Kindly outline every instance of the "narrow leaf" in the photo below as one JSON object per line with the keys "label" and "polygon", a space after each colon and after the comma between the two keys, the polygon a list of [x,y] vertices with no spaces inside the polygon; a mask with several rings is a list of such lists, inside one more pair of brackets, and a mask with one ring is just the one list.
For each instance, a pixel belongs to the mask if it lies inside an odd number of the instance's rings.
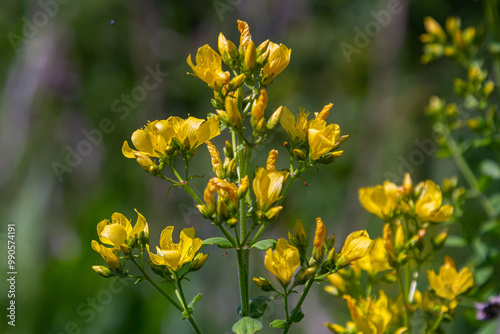
{"label": "narrow leaf", "polygon": [[221,237],[212,237],[214,238],[210,238],[203,240],[202,246],[213,245],[215,244],[216,245],[220,248],[233,248],[232,243],[231,245],[230,241],[225,238]]}

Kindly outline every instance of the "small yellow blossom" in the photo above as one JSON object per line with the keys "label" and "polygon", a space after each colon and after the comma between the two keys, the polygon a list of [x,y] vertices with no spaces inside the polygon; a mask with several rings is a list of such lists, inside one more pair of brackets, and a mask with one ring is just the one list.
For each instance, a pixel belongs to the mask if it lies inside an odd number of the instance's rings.
{"label": "small yellow blossom", "polygon": [[222,70],[222,60],[219,54],[212,49],[209,45],[204,45],[198,49],[196,56],[196,65],[194,65],[191,59],[191,55],[188,55],[187,62],[193,71],[195,75],[199,77],[203,81],[208,84],[210,88],[214,89],[221,87],[229,81],[230,77],[230,73]]}
{"label": "small yellow blossom", "polygon": [[149,236],[149,229],[146,220],[142,214],[135,210],[138,215],[137,221],[133,228],[132,228],[130,220],[126,218],[123,214],[116,212],[112,214],[111,221],[107,219],[101,221],[97,226],[97,233],[100,241],[104,244],[112,246],[112,250],[120,249],[121,245],[133,244],[134,240],[131,240],[131,238],[137,239],[142,231],[147,236]]}
{"label": "small yellow blossom", "polygon": [[337,264],[339,267],[344,266],[365,256],[366,256],[372,246],[374,241],[370,239],[370,238],[366,230],[352,232],[346,239],[344,245],[342,249],[339,257],[337,260]]}
{"label": "small yellow blossom", "polygon": [[358,331],[364,334],[383,334],[391,319],[391,313],[388,308],[388,300],[384,292],[380,289],[378,301],[370,298],[357,300],[348,295],[344,295],[344,299],[346,299],[347,305],[351,315],[351,317],[355,324]]}
{"label": "small yellow blossom", "polygon": [[306,140],[307,133],[309,128],[309,123],[307,119],[308,113],[302,110],[299,113],[296,118],[286,107],[282,107],[282,110],[280,118],[280,123],[283,128],[289,135],[293,143],[294,142],[298,141],[302,142]]}
{"label": "small yellow blossom", "polygon": [[116,254],[114,253],[113,248],[109,248],[105,246],[100,244],[96,241],[92,239],[91,245],[92,249],[101,255],[103,258],[108,267],[113,271],[116,271],[122,268],[118,258]]}
{"label": "small yellow blossom", "polygon": [[225,99],[225,108],[229,124],[236,129],[240,130],[242,128],[243,122],[241,113],[239,109],[238,108],[238,96],[227,95]]}
{"label": "small yellow blossom", "polygon": [[175,271],[182,267],[185,264],[191,262],[202,245],[202,240],[198,238],[195,238],[195,228],[186,228],[181,231],[179,243],[174,243],[172,239],[172,235],[174,227],[173,226],[169,226],[162,231],[160,238],[160,247],[156,246],[157,254],[150,253],[149,245],[147,245],[147,250],[153,264],[161,266],[166,266]]}
{"label": "small yellow blossom", "polygon": [[216,115],[206,120],[190,117],[185,120],[180,121],[177,126],[176,137],[182,145],[185,151],[192,150],[196,148],[207,141],[220,134],[219,125],[219,119]]}
{"label": "small yellow blossom", "polygon": [[267,250],[265,258],[265,267],[279,280],[282,285],[286,286],[290,281],[293,275],[300,264],[300,258],[298,249],[290,244],[284,239],[279,239],[277,243],[274,252],[271,248]]}
{"label": "small yellow blossom", "polygon": [[253,190],[255,194],[257,202],[257,209],[262,211],[266,211],[279,199],[281,192],[282,187],[285,181],[287,180],[289,173],[285,171],[275,171],[270,172],[265,169],[267,168],[259,167],[256,172],[253,182]]}
{"label": "small yellow blossom", "polygon": [[353,263],[360,267],[363,270],[367,272],[372,276],[373,276],[383,271],[390,270],[391,266],[389,265],[387,252],[384,245],[384,238],[378,238],[374,240],[373,246],[370,250],[367,256],[361,258]]}
{"label": "small yellow blossom", "polygon": [[451,300],[455,299],[459,295],[467,291],[473,284],[473,278],[472,274],[468,268],[464,267],[458,274],[455,263],[449,256],[445,256],[445,263],[442,267],[441,265],[438,276],[434,271],[427,271],[429,283],[438,296]]}
{"label": "small yellow blossom", "polygon": [[440,187],[430,180],[428,180],[418,185],[417,188],[421,188],[421,193],[415,204],[415,212],[419,215],[423,222],[442,222],[451,218],[453,211],[453,207],[450,205],[442,205],[442,196]]}
{"label": "small yellow blossom", "polygon": [[235,45],[232,41],[226,39],[226,38],[222,33],[219,34],[218,43],[218,49],[221,56],[224,61],[224,62],[228,63],[230,59],[234,59],[237,57],[238,53],[237,47]]}
{"label": "small yellow blossom", "polygon": [[[308,130],[308,142],[310,147],[310,151],[311,159],[314,160],[318,159],[324,155],[339,147],[347,138],[346,136],[340,137],[340,127],[336,124],[330,124],[326,126],[318,125],[322,123],[312,121]],[[337,155],[341,155],[344,151],[338,151]],[[326,123],[324,120],[318,120],[321,121]]]}
{"label": "small yellow blossom", "polygon": [[383,219],[387,217],[390,213],[396,209],[399,192],[398,188],[395,184],[388,181],[385,181],[383,185],[378,185],[374,187],[360,188],[359,191],[359,198],[360,202],[365,209],[369,212],[374,214]]}
{"label": "small yellow blossom", "polygon": [[328,236],[327,230],[321,218],[317,217],[319,218],[316,218],[316,226],[315,235],[313,243],[314,247],[313,254],[316,259],[322,258],[324,255],[324,245],[327,240]]}
{"label": "small yellow blossom", "polygon": [[278,76],[288,65],[290,61],[291,53],[291,49],[288,49],[285,45],[281,44],[280,45],[270,42],[268,46],[269,54],[268,59],[262,70],[264,76],[264,80],[263,84],[266,85],[270,84],[276,76]]}

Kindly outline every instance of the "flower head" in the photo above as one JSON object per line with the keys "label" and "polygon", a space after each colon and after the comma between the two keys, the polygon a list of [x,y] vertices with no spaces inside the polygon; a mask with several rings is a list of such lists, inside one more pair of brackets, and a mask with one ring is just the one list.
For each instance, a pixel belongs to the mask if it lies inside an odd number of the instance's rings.
{"label": "flower head", "polygon": [[196,56],[196,65],[194,65],[191,59],[191,55],[188,56],[187,62],[193,71],[195,75],[199,77],[203,81],[207,83],[210,88],[215,89],[221,87],[229,81],[230,73],[222,71],[222,60],[219,54],[212,49],[209,45],[204,45],[198,49]]}
{"label": "flower head", "polygon": [[153,264],[160,266],[166,266],[175,271],[182,267],[184,264],[189,263],[194,259],[196,253],[202,245],[202,240],[198,238],[195,238],[195,228],[186,228],[181,231],[179,243],[174,243],[172,237],[174,226],[169,226],[162,231],[160,238],[160,247],[156,246],[157,254],[150,252],[149,245],[147,245],[147,250]]}
{"label": "flower head", "polygon": [[[284,182],[287,180],[289,173],[285,171],[275,171],[275,165],[268,163],[268,168],[259,167],[256,172],[253,182],[253,188],[257,201],[257,206],[258,210],[267,211],[271,206],[274,203],[279,199]],[[277,152],[272,152],[272,156],[277,155]]]}
{"label": "flower head", "polygon": [[291,49],[288,49],[285,45],[281,44],[276,44],[270,41],[268,46],[269,54],[268,59],[262,70],[265,78],[263,84],[266,85],[270,84],[276,76],[280,74],[288,65],[290,61],[291,53]]}
{"label": "flower head", "polygon": [[384,245],[384,238],[378,238],[374,240],[373,246],[368,253],[368,255],[356,261],[355,260],[355,264],[368,273],[373,276],[380,272],[391,269],[388,260],[388,255]]}
{"label": "flower head", "polygon": [[113,249],[100,244],[96,241],[92,239],[91,245],[92,249],[101,255],[107,265],[112,271],[116,271],[121,269],[121,265],[119,261],[118,256],[114,253]]}
{"label": "flower head", "polygon": [[372,246],[374,241],[370,238],[366,230],[352,232],[346,239],[343,247],[340,254],[339,258],[337,259],[337,263],[339,267],[344,266],[365,256],[366,256]]}
{"label": "flower head", "polygon": [[453,211],[453,207],[447,204],[442,206],[442,194],[439,186],[430,180],[427,180],[416,187],[422,189],[419,197],[415,205],[415,211],[421,218],[423,222],[442,222],[451,218]]}
{"label": "flower head", "polygon": [[364,334],[381,334],[385,332],[385,330],[391,319],[391,313],[388,307],[388,300],[384,292],[380,289],[378,301],[370,298],[357,300],[348,295],[344,295],[351,315],[351,317],[355,324],[358,331]]}
{"label": "flower head", "polygon": [[176,137],[180,142],[184,150],[192,150],[196,148],[207,141],[220,134],[219,125],[219,119],[216,115],[206,120],[193,117],[189,117],[185,120],[181,120],[177,125]]}
{"label": "flower head", "polygon": [[383,185],[378,185],[374,187],[360,188],[359,191],[359,198],[360,202],[365,209],[369,212],[374,214],[383,219],[389,215],[397,206],[399,192],[398,188],[395,184],[388,181],[385,181]]}
{"label": "flower head", "polygon": [[438,296],[445,298],[449,300],[454,300],[459,295],[467,291],[473,284],[473,276],[469,269],[464,267],[458,274],[455,263],[449,256],[445,256],[445,263],[442,267],[441,265],[438,276],[434,271],[427,271],[429,283]]}
{"label": "flower head", "polygon": [[302,142],[306,140],[307,133],[309,128],[309,123],[307,119],[308,113],[302,110],[299,113],[296,118],[286,107],[282,107],[282,110],[280,118],[280,123],[283,128],[289,135],[293,143],[297,141]]}
{"label": "flower head", "polygon": [[279,239],[277,243],[274,252],[271,248],[267,250],[265,258],[265,267],[280,281],[282,285],[287,285],[300,264],[300,258],[298,249],[290,244],[284,239]]}
{"label": "flower head", "polygon": [[[310,122],[310,127],[308,131],[308,143],[309,141],[311,159],[316,160],[340,146],[347,138],[346,137],[340,138],[340,127],[336,124],[330,124],[326,126],[322,127],[313,127],[314,123]],[[342,151],[337,151],[335,155],[339,156],[344,152]]]}
{"label": "flower head", "polygon": [[149,235],[149,229],[146,220],[142,214],[135,210],[138,215],[136,224],[132,227],[130,220],[126,218],[123,214],[116,212],[112,214],[111,221],[107,219],[101,221],[97,226],[97,233],[100,241],[105,244],[112,246],[111,250],[120,250],[122,245],[126,247],[135,243],[142,234],[146,239]]}

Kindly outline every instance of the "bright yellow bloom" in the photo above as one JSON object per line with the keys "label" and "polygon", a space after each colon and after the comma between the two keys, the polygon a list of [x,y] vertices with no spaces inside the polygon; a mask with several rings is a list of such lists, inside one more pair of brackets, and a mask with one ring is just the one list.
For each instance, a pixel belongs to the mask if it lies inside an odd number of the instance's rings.
{"label": "bright yellow bloom", "polygon": [[415,208],[416,213],[420,216],[423,222],[442,222],[447,220],[451,218],[453,211],[453,207],[450,205],[442,205],[442,196],[441,192],[440,187],[430,180],[427,180],[416,187],[418,188],[422,188],[421,193],[418,200],[416,201]]}
{"label": "bright yellow bloom", "polygon": [[445,263],[442,267],[441,265],[438,276],[434,271],[427,271],[429,283],[438,296],[451,300],[455,299],[459,295],[468,290],[473,284],[473,276],[469,269],[465,266],[458,274],[455,263],[449,256],[445,256]]}
{"label": "bright yellow bloom", "polygon": [[193,71],[195,75],[199,77],[203,81],[207,83],[210,88],[215,89],[221,87],[229,81],[230,73],[222,71],[222,61],[220,55],[216,52],[207,44],[199,48],[196,55],[196,65],[194,65],[191,59],[191,55],[188,55],[187,62]]}
{"label": "bright yellow bloom", "polygon": [[240,31],[240,47],[244,50],[246,50],[247,45],[251,42],[252,38],[252,37],[250,33],[248,24],[245,21],[239,20],[237,22],[239,33]]}
{"label": "bright yellow bloom", "polygon": [[121,269],[121,266],[119,260],[117,256],[114,252],[113,249],[115,248],[109,248],[105,246],[100,244],[96,241],[92,239],[91,245],[92,249],[98,253],[102,256],[105,262],[111,270],[116,271],[117,269]]}
{"label": "bright yellow bloom", "polygon": [[383,185],[378,185],[374,187],[360,188],[359,191],[359,198],[360,202],[365,209],[369,212],[374,214],[383,219],[389,215],[397,207],[397,203],[399,192],[398,188],[395,184],[388,181],[385,181]]}
{"label": "bright yellow bloom", "polygon": [[279,239],[274,252],[270,247],[266,252],[265,261],[265,267],[279,280],[282,285],[287,285],[291,279],[296,270],[300,265],[300,259],[299,252],[297,248],[289,244],[287,240],[283,239]]}
{"label": "bright yellow bloom", "polygon": [[[340,127],[336,124],[331,124],[322,128],[318,129],[313,127],[313,122],[311,122],[311,126],[308,131],[308,143],[309,141],[311,159],[314,160],[318,159],[324,155],[337,148],[345,141],[345,137],[340,140]],[[337,156],[340,156],[344,151],[335,152]]]}
{"label": "bright yellow bloom", "polygon": [[364,334],[383,334],[386,328],[391,319],[391,313],[388,308],[388,300],[384,292],[380,289],[378,301],[370,298],[359,300],[354,299],[348,295],[344,295],[351,315],[351,317],[355,324],[358,331]]}
{"label": "bright yellow bloom", "polygon": [[127,141],[125,141],[122,148],[122,152],[125,157],[138,159],[141,157],[152,157],[161,158],[161,155],[166,153],[166,150],[171,143],[171,139],[175,136],[177,123],[182,119],[176,117],[171,117],[165,120],[149,122],[144,128],[134,131],[131,138],[133,144],[137,150],[131,149]]}
{"label": "bright yellow bloom", "polygon": [[206,120],[190,117],[186,120],[182,120],[177,124],[176,137],[182,145],[184,150],[191,150],[196,148],[207,141],[220,134],[219,125],[219,119],[216,115]]}
{"label": "bright yellow bloom", "polygon": [[265,80],[264,80],[263,84],[266,85],[270,84],[276,76],[278,76],[288,65],[290,61],[291,53],[291,49],[288,49],[285,45],[281,44],[279,45],[272,42],[269,42],[268,48],[269,52],[268,60],[262,69]]}
{"label": "bright yellow bloom", "polygon": [[363,257],[367,255],[374,242],[374,241],[370,239],[368,234],[366,230],[352,232],[346,239],[343,247],[339,257],[337,261],[338,266],[344,266]]}
{"label": "bright yellow bloom", "polygon": [[111,221],[107,219],[101,221],[97,226],[97,233],[100,241],[104,244],[112,246],[112,250],[120,249],[120,246],[130,244],[134,242],[131,238],[138,238],[141,231],[146,237],[149,236],[149,229],[146,220],[142,214],[135,210],[138,215],[137,221],[133,228],[132,228],[130,220],[126,218],[123,214],[116,212],[112,214]]}
{"label": "bright yellow bloom", "polygon": [[299,141],[305,141],[309,127],[309,123],[307,119],[308,113],[302,110],[298,113],[297,118],[285,107],[282,107],[280,119],[280,123],[283,128],[289,135],[293,143],[299,139]]}
{"label": "bright yellow bloom", "polygon": [[169,226],[162,231],[160,238],[160,247],[156,246],[157,254],[150,253],[149,245],[146,246],[151,260],[155,265],[163,266],[167,266],[175,271],[182,267],[185,264],[191,262],[202,245],[202,240],[198,238],[195,238],[195,228],[186,228],[181,231],[179,243],[174,243],[172,239],[172,235],[174,227],[173,226]]}
{"label": "bright yellow bloom", "polygon": [[236,93],[235,96],[229,95],[228,94],[225,98],[225,107],[227,118],[228,121],[231,126],[239,130],[241,129],[243,124],[242,117],[240,110],[238,108],[238,97]]}
{"label": "bright yellow bloom", "polygon": [[255,194],[257,202],[257,209],[259,210],[266,211],[279,199],[284,182],[287,180],[289,173],[285,171],[275,171],[270,172],[265,169],[267,168],[259,167],[256,172],[253,182],[253,190]]}
{"label": "bright yellow bloom", "polygon": [[374,242],[373,246],[370,250],[367,256],[363,257],[355,262],[355,264],[368,273],[373,276],[380,272],[385,271],[391,269],[391,266],[389,265],[387,252],[384,245],[384,238],[377,238]]}

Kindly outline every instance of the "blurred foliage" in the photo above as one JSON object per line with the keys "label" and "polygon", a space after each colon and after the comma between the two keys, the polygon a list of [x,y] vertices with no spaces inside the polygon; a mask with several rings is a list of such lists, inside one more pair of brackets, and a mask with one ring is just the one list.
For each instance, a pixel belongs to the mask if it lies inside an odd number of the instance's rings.
{"label": "blurred foliage", "polygon": [[[212,110],[209,91],[194,78],[187,75],[186,57],[206,42],[215,47],[217,34],[222,31],[235,40],[235,21],[241,19],[248,21],[256,40],[272,39],[281,41],[293,50],[291,64],[269,91],[272,111],[281,103],[294,112],[301,106],[311,112],[318,111],[327,103],[334,102],[333,113],[343,132],[351,135],[343,157],[320,177],[313,169],[304,175],[309,186],[295,185],[284,212],[270,229],[270,237],[281,235],[300,217],[306,229],[311,230],[316,216],[321,215],[329,229],[345,235],[356,227],[371,228],[357,200],[357,188],[378,183],[391,176],[399,182],[407,171],[416,179],[432,178],[437,181],[457,173],[453,164],[445,160],[439,161],[424,153],[417,162],[415,152],[422,150],[417,143],[431,137],[431,129],[422,111],[431,94],[450,96],[449,83],[464,70],[443,65],[441,60],[424,67],[420,64],[421,47],[418,36],[424,32],[423,17],[431,16],[441,23],[450,15],[462,17],[463,26],[483,24],[483,9],[479,1],[401,1],[404,11],[347,62],[339,46],[343,42],[353,44],[357,27],[363,29],[373,18],[370,13],[387,7],[387,1],[225,1],[83,1],[5,1],[0,4],[0,29],[5,36],[0,41],[0,90],[0,144],[2,155],[0,162],[0,213],[2,245],[6,242],[6,223],[16,223],[17,233],[16,328],[0,322],[1,333],[73,333],[141,333],[157,333],[178,325],[178,333],[190,333],[175,312],[148,286],[121,289],[110,280],[99,279],[90,267],[97,260],[89,242],[96,237],[95,224],[117,210],[132,218],[134,208],[147,214],[152,235],[157,235],[166,226],[195,227],[202,238],[211,237],[209,228],[183,191],[174,188],[167,199],[167,187],[145,174],[137,178],[137,166],[123,158],[120,147],[140,123],[173,115],[202,117]],[[209,323],[213,333],[224,333],[223,325],[239,317],[234,310],[239,300],[227,301],[227,291],[234,291],[237,277],[218,275],[220,266],[233,265],[236,259],[215,248],[200,275],[191,280],[213,305],[206,313],[197,315],[200,324]],[[327,295],[321,293],[307,301],[305,308],[315,308],[304,320],[310,333],[328,333],[323,321],[341,313]],[[69,150],[77,150],[87,138],[83,132],[98,129],[107,117],[114,129],[106,134],[59,180],[54,171],[54,161],[67,165]],[[148,73],[147,66],[170,74],[141,101],[127,106],[122,94],[130,95]],[[475,201],[466,205],[463,225],[475,229],[479,207]],[[474,330],[458,315],[453,333],[469,333]],[[468,248],[453,248],[458,268],[470,254]],[[13,47],[11,33],[27,39],[23,45]],[[116,99],[129,110],[128,116],[112,107]],[[482,160],[487,153],[477,152],[469,158]],[[2,292],[0,303],[4,308],[10,300]],[[205,179],[193,186],[199,193],[203,190]],[[200,151],[196,159],[206,161],[209,155]],[[274,144],[283,142],[284,135],[271,139]],[[4,261],[0,261],[2,272],[8,272]],[[4,279],[0,285],[1,291],[7,291]],[[26,27],[37,22],[33,33]],[[206,173],[199,163],[198,175]]]}

